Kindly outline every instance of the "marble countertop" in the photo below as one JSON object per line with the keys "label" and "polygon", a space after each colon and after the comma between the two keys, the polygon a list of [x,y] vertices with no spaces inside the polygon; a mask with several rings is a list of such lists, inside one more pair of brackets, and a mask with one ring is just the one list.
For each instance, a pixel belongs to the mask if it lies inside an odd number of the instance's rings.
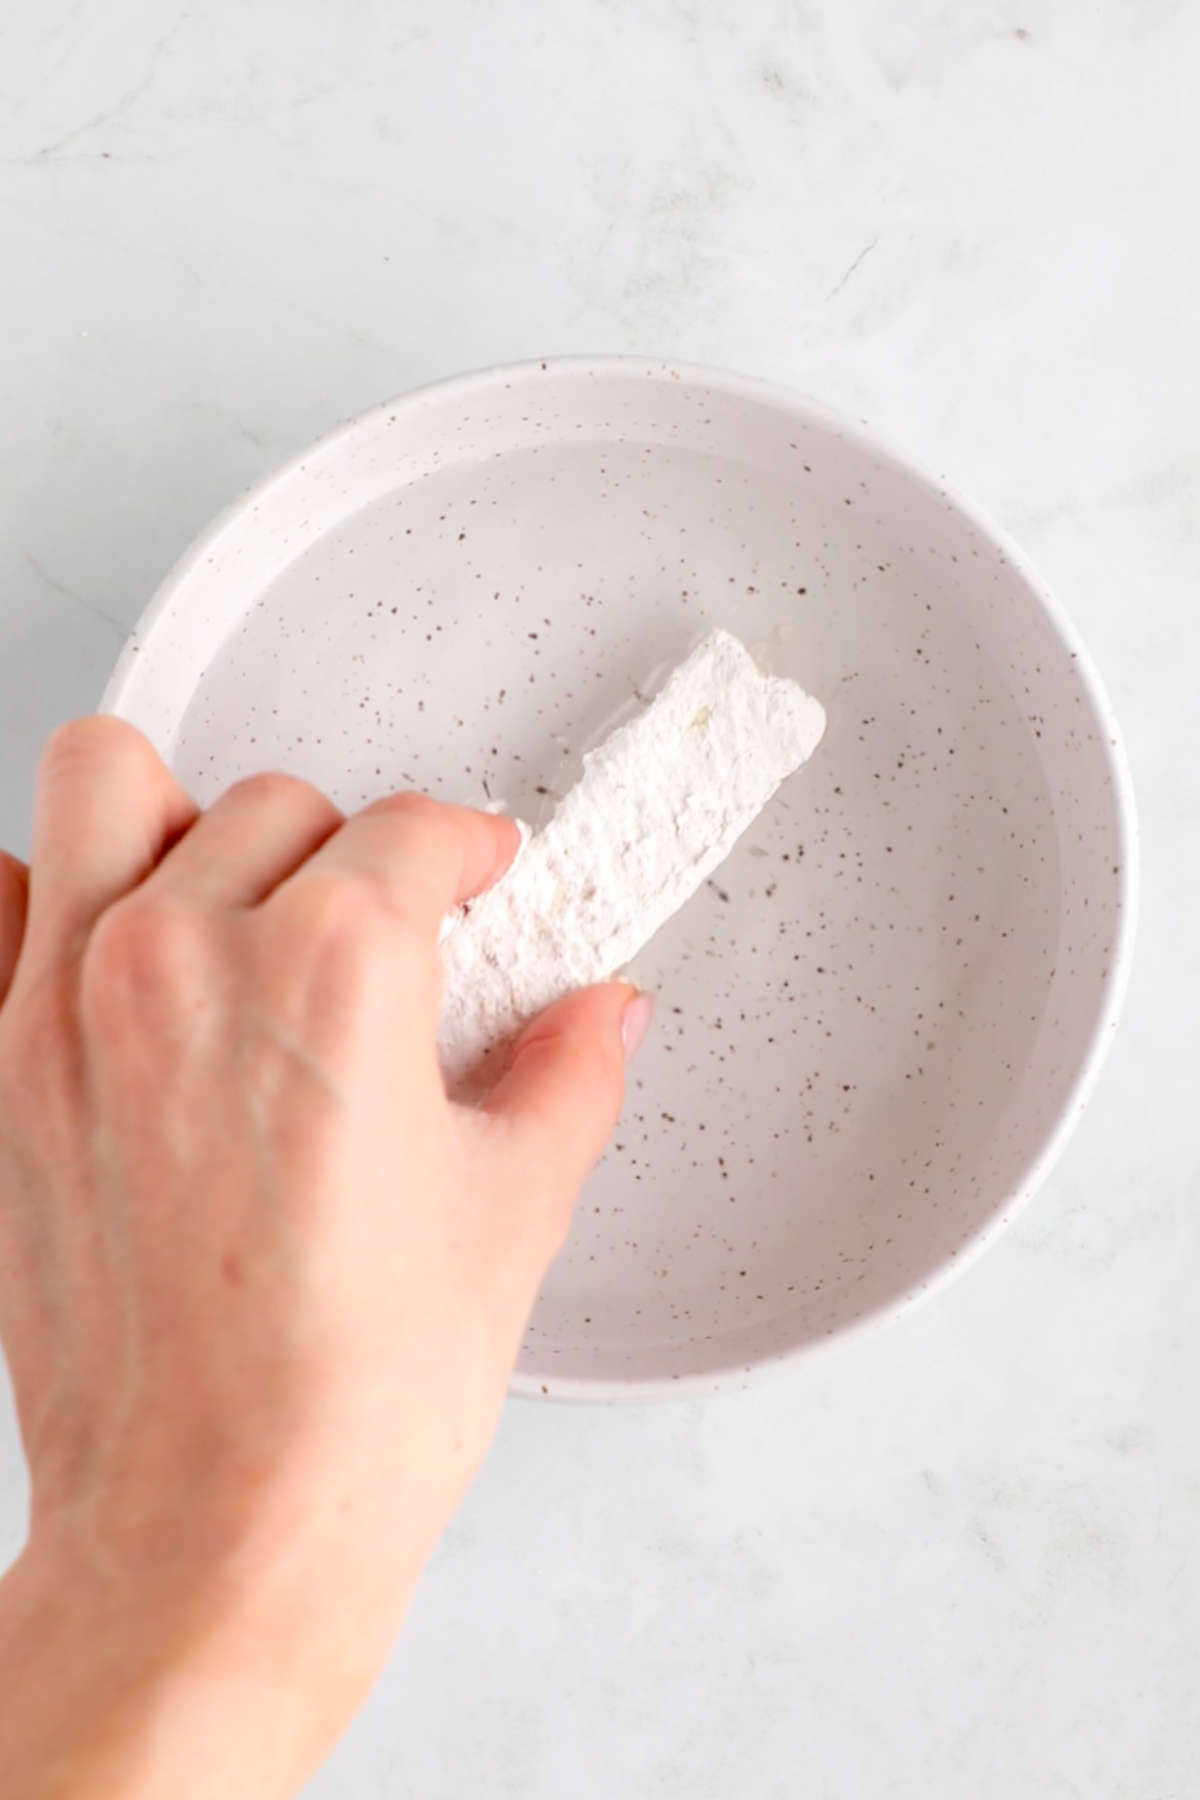
{"label": "marble countertop", "polygon": [[[694,1800],[1176,1800],[1200,1786],[1200,1139],[1195,1126],[1200,888],[1199,607],[1200,240],[1195,223],[1197,11],[1180,0],[906,0],[575,0],[177,6],[49,0],[6,22],[0,69],[0,838],[24,848],[34,757],[53,723],[94,704],[123,636],[166,567],[218,505],[336,419],[443,372],[538,354],[638,350],[779,376],[871,422],[952,478],[1014,532],[1057,589],[1103,669],[1129,742],[1145,837],[1143,927],[1126,1020],[1092,1109],[1052,1179],[1004,1241],[951,1288],[895,1325],[734,1396],[643,1411],[510,1407],[493,1458],[430,1571],[397,1656],[311,1795],[570,1800],[649,1795]],[[9,1405],[0,1405],[0,1553],[20,1542],[26,1488]]]}

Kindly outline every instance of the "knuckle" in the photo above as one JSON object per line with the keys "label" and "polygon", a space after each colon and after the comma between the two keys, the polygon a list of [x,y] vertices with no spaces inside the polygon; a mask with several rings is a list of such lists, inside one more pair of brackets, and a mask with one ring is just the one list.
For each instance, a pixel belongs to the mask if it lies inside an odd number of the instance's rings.
{"label": "knuckle", "polygon": [[81,972],[81,999],[85,1012],[102,1020],[120,1012],[178,994],[194,980],[205,956],[201,916],[174,902],[139,896],[118,903],[104,914],[93,931],[85,951]]}
{"label": "knuckle", "polygon": [[43,771],[53,777],[99,762],[142,769],[158,766],[158,759],[147,739],[133,726],[111,715],[95,714],[68,721],[55,729],[45,745],[41,759]]}
{"label": "knuckle", "polygon": [[452,827],[457,810],[420,792],[404,792],[385,796],[370,803],[359,816],[387,823],[399,828],[414,842],[419,838],[427,845],[437,844]]}
{"label": "knuckle", "polygon": [[259,771],[243,777],[228,790],[229,796],[247,804],[271,810],[286,809],[293,812],[302,811],[335,819],[340,816],[330,800],[316,787],[303,779],[278,771]]}
{"label": "knuckle", "polygon": [[384,796],[370,803],[363,811],[368,814],[380,814],[422,821],[440,818],[445,810],[441,804],[430,797],[417,791],[405,791]]}
{"label": "knuckle", "polygon": [[545,1015],[529,1028],[517,1051],[527,1078],[542,1078],[545,1090],[544,1105],[551,1106],[563,1096],[575,1096],[581,1116],[609,1110],[619,1097],[622,1065],[618,1050],[599,1035],[578,1030],[563,1030]]}

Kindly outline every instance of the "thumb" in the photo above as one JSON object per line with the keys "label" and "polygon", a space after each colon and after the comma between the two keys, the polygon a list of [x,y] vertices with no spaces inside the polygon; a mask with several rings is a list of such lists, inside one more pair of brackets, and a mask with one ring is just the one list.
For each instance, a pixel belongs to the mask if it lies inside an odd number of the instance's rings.
{"label": "thumb", "polygon": [[518,1041],[506,1073],[486,1102],[486,1111],[503,1120],[525,1154],[534,1160],[571,1201],[616,1123],[623,1097],[625,1066],[638,1047],[650,1023],[652,1000],[627,983],[615,982],[574,992],[548,1009],[529,1025]]}

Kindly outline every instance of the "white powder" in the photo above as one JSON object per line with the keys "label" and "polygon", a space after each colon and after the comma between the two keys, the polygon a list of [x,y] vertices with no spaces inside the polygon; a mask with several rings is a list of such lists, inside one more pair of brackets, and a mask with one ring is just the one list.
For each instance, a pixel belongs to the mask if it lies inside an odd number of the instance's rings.
{"label": "white powder", "polygon": [[570,990],[611,977],[625,966],[717,867],[786,777],[808,759],[825,730],[824,709],[794,682],[762,674],[737,638],[715,631],[673,672],[653,703],[584,758],[584,773],[543,829],[529,840],[506,877],[453,921],[441,945],[446,979],[438,1046],[451,1089],[480,1078],[485,1064],[539,1011]]}

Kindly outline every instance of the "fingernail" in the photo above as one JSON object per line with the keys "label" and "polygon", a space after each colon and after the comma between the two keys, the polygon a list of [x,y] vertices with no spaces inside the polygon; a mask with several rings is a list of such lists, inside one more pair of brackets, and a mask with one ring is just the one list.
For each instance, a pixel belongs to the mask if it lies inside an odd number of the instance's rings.
{"label": "fingernail", "polygon": [[621,1018],[621,1033],[625,1059],[628,1063],[632,1060],[646,1037],[654,1015],[655,1005],[653,995],[638,991],[626,1005]]}

